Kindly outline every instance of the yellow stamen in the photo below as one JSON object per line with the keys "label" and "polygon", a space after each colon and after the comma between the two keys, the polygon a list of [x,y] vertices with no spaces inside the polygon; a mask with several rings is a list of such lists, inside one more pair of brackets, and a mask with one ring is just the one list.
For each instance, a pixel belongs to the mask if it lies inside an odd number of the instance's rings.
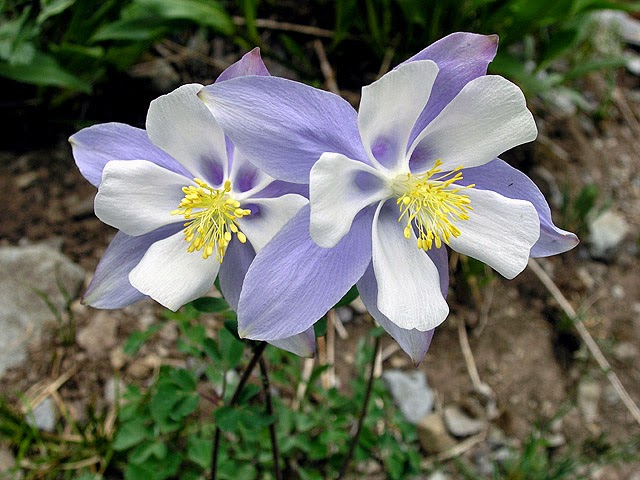
{"label": "yellow stamen", "polygon": [[433,168],[422,174],[400,174],[393,180],[392,187],[398,197],[397,201],[400,211],[399,221],[405,221],[404,236],[409,240],[413,226],[417,232],[417,247],[425,251],[430,250],[435,243],[436,248],[440,248],[443,242],[448,244],[451,237],[459,237],[460,231],[454,223],[460,220],[469,220],[468,214],[472,209],[468,195],[461,194],[462,189],[473,188],[476,185],[461,186],[454,183],[463,179],[460,167],[443,175],[434,178],[434,175],[441,172],[442,160],[437,160]]}
{"label": "yellow stamen", "polygon": [[202,250],[202,258],[207,259],[215,250],[217,261],[222,262],[228,245],[232,239],[232,233],[242,243],[246,243],[246,237],[239,229],[237,219],[251,214],[250,210],[240,208],[242,204],[228,196],[231,189],[231,184],[229,180],[225,181],[223,188],[213,189],[204,180],[193,178],[197,186],[186,186],[181,189],[185,195],[177,209],[171,212],[172,215],[183,215],[186,220],[184,232],[185,239],[189,244],[186,251],[191,252]]}

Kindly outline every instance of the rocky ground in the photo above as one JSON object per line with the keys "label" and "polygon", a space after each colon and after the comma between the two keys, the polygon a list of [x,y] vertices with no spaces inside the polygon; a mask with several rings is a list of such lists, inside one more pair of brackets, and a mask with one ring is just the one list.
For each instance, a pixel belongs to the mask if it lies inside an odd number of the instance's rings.
{"label": "rocky ground", "polygon": [[[427,462],[457,451],[481,475],[489,475],[488,466],[510,446],[521,444],[539,426],[555,450],[582,449],[587,455],[584,477],[600,480],[639,479],[640,462],[628,459],[612,465],[597,465],[600,450],[585,448],[591,444],[613,449],[631,445],[640,438],[639,426],[544,286],[530,268],[510,283],[489,272],[464,281],[464,259],[452,257],[451,316],[437,332],[429,352],[417,371],[389,338],[382,343],[383,378],[411,422],[416,423]],[[161,310],[149,301],[118,311],[95,311],[77,300],[114,232],[92,216],[93,189],[74,167],[69,147],[63,143],[21,154],[0,153],[0,190],[4,199],[0,217],[0,393],[14,403],[23,394],[36,408],[36,423],[43,430],[51,429],[62,410],[81,421],[89,404],[105,409],[112,403],[116,379],[144,384],[151,379],[161,363],[172,361],[176,331],[169,324],[134,358],[125,357],[121,346],[130,333],[157,320]],[[633,400],[640,404],[640,285],[638,281],[638,253],[640,225],[640,83],[637,76],[618,71],[617,86],[612,90],[595,78],[583,85],[598,106],[610,95],[602,120],[595,121],[593,115],[538,103],[532,105],[540,127],[540,140],[505,157],[514,165],[532,175],[549,199],[558,225],[579,231],[582,243],[575,251],[539,262],[575,309]],[[357,303],[338,312],[346,330],[336,338],[336,371],[338,382],[347,388],[353,371],[355,343],[370,326],[370,319]],[[594,207],[583,213],[577,200],[585,186],[598,189]],[[0,439],[0,472],[12,456]],[[402,400],[419,398],[417,405],[404,405]],[[445,469],[440,478],[454,478]],[[380,471],[370,478],[384,478]]]}

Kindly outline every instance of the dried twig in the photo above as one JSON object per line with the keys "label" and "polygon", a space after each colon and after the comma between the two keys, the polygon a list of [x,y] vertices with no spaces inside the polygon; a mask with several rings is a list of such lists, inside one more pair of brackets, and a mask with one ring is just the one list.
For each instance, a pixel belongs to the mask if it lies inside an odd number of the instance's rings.
{"label": "dried twig", "polygon": [[300,407],[302,399],[303,399],[307,389],[310,378],[312,374],[315,360],[314,358],[305,358],[304,361],[303,369],[300,383],[298,385],[295,396],[291,404],[291,409],[296,412]]}
{"label": "dried twig", "polygon": [[483,431],[472,437],[460,442],[451,448],[439,454],[433,458],[424,459],[420,464],[423,469],[431,468],[434,464],[443,462],[443,461],[458,457],[476,445],[484,441],[488,432],[484,429]]}
{"label": "dried twig", "polygon": [[615,391],[640,426],[640,410],[628,393],[616,374],[587,329],[579,319],[576,312],[557,286],[535,259],[529,259],[528,265],[535,274],[547,289],[563,311],[569,317],[587,348],[609,380]]}
{"label": "dried twig", "polygon": [[320,63],[321,71],[325,79],[326,86],[329,91],[337,95],[340,95],[340,91],[336,81],[334,72],[327,58],[322,42],[318,38],[313,44]]}
{"label": "dried twig", "polygon": [[330,389],[336,386],[335,363],[335,326],[337,314],[333,308],[327,312],[327,320],[326,343],[327,357],[326,359],[328,367],[326,371],[327,381]]}
{"label": "dried twig", "polygon": [[[255,26],[259,28],[264,28],[272,30],[288,31],[312,36],[329,38],[333,38],[334,34],[333,30],[322,29],[322,28],[285,22],[281,22],[269,19],[256,19],[254,22]],[[242,26],[247,24],[245,17],[235,16],[232,19],[235,25]]]}
{"label": "dried twig", "polygon": [[488,398],[494,398],[494,394],[491,388],[485,383],[481,381],[479,375],[473,355],[469,343],[465,325],[463,321],[459,320],[458,323],[458,333],[461,349],[472,384],[475,390],[482,395]]}

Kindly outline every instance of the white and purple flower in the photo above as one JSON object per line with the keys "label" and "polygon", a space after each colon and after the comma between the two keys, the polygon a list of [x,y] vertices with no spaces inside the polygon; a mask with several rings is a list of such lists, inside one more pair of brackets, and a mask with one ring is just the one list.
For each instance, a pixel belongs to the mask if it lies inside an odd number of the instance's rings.
{"label": "white and purple flower", "polygon": [[[276,180],[249,162],[241,150],[234,147],[197,94],[204,86],[190,83],[151,102],[147,117],[146,131],[118,123],[101,124],[81,130],[70,138],[76,163],[86,179],[99,188],[95,201],[95,213],[101,220],[119,230],[103,256],[84,298],[85,303],[98,308],[118,308],[131,304],[148,296],[173,310],[207,293],[218,276],[223,296],[236,310],[244,277],[254,257],[289,220],[307,203],[306,187]],[[244,75],[269,76],[256,48],[222,73],[217,83]],[[271,343],[302,355],[312,355],[315,347],[313,328],[307,328],[287,338],[274,339]]]}
{"label": "white and purple flower", "polygon": [[434,330],[447,316],[448,268],[446,246],[487,263],[507,278],[513,278],[526,267],[528,258],[552,255],[569,250],[577,244],[577,237],[554,226],[548,204],[529,178],[496,157],[514,146],[534,140],[538,132],[519,87],[499,76],[486,75],[487,66],[496,54],[497,37],[457,32],[433,44],[363,90],[359,113],[338,96],[281,78],[245,77],[206,87],[200,95],[228,135],[256,166],[282,181],[310,184],[310,207],[303,207],[256,257],[248,271],[239,301],[238,319],[241,336],[271,341],[305,331],[355,283],[372,316],[392,335],[417,364],[428,349]]}

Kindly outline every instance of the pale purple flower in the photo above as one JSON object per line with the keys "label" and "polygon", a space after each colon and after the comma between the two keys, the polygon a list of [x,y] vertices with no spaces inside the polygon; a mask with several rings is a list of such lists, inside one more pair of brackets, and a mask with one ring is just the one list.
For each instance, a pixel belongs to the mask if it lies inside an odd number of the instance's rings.
{"label": "pale purple flower", "polygon": [[[276,180],[248,162],[246,156],[228,140],[210,112],[196,95],[204,86],[190,83],[154,100],[149,107],[145,131],[120,123],[101,124],[81,130],[70,138],[76,163],[84,176],[99,189],[94,203],[96,215],[104,222],[119,230],[103,256],[84,298],[85,303],[98,308],[121,308],[148,296],[172,310],[208,293],[218,276],[223,296],[237,310],[243,279],[253,258],[269,241],[308,201],[304,195],[306,187]],[[244,75],[269,75],[256,48],[220,75],[219,82]],[[316,344],[313,329],[308,328],[286,338],[273,339],[271,343],[303,355],[312,355]]]}
{"label": "pale purple flower", "polygon": [[205,88],[200,94],[231,139],[245,152],[250,160],[277,179],[310,184],[310,207],[303,208],[257,256],[246,276],[239,303],[239,331],[248,338],[269,339],[285,337],[306,330],[355,283],[371,314],[418,364],[426,352],[435,328],[449,313],[445,299],[448,286],[447,254],[445,245],[488,264],[509,279],[525,269],[529,256],[548,256],[568,250],[577,244],[577,237],[554,226],[546,200],[529,178],[496,157],[511,147],[534,140],[538,131],[519,88],[502,77],[486,75],[486,67],[496,54],[497,37],[458,32],[436,42],[364,89],[358,113],[339,96],[279,78],[246,77]]}

